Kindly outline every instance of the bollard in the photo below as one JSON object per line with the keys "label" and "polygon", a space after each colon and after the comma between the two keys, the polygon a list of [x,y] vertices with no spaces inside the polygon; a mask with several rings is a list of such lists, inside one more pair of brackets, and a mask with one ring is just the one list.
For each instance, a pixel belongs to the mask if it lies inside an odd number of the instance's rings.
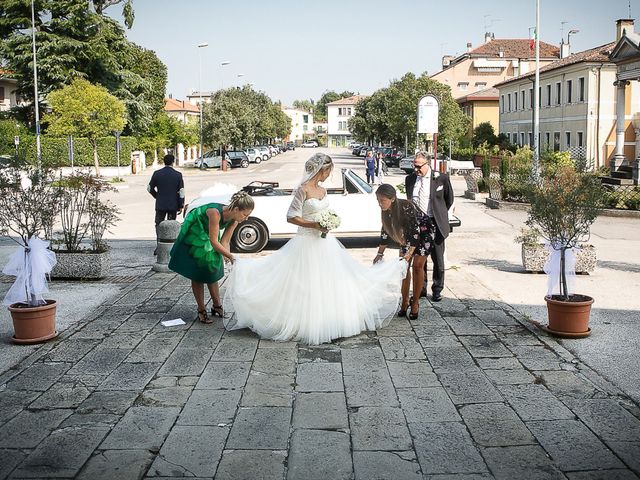
{"label": "bollard", "polygon": [[165,273],[169,272],[168,265],[170,257],[170,252],[181,228],[181,224],[176,220],[165,220],[160,223],[157,228],[157,253],[156,262],[152,267],[153,271]]}

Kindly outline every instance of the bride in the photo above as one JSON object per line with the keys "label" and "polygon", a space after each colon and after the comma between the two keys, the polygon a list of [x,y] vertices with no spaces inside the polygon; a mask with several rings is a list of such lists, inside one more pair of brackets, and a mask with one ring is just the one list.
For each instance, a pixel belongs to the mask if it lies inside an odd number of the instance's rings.
{"label": "bride", "polygon": [[304,176],[293,197],[287,216],[289,222],[298,226],[298,234],[277,251],[266,257],[236,259],[228,279],[224,302],[226,314],[225,325],[227,329],[249,328],[263,338],[281,341],[294,340],[309,344],[320,344],[338,338],[356,335],[365,330],[374,330],[389,323],[398,308],[401,284],[406,272],[406,261],[380,262],[372,266],[364,266],[351,257],[340,242],[332,236],[321,237],[327,231],[321,227],[318,221],[321,215],[329,206],[327,191],[319,184],[329,177],[333,167],[332,158],[325,154],[316,152],[305,164]]}

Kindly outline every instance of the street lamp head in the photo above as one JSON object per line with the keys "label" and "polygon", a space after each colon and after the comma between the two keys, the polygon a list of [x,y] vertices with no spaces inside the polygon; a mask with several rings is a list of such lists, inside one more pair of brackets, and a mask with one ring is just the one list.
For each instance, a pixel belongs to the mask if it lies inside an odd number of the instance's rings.
{"label": "street lamp head", "polygon": [[206,43],[201,43],[197,45],[198,47],[199,48],[208,47],[208,43],[204,42]]}
{"label": "street lamp head", "polygon": [[574,34],[579,33],[580,30],[578,29],[573,29],[568,32],[570,34]]}
{"label": "street lamp head", "polygon": [[240,73],[236,75],[238,76],[236,77],[240,78],[246,75],[242,73]]}
{"label": "street lamp head", "polygon": [[221,63],[222,67],[223,66],[231,64],[231,62],[229,61],[224,61],[222,62]]}

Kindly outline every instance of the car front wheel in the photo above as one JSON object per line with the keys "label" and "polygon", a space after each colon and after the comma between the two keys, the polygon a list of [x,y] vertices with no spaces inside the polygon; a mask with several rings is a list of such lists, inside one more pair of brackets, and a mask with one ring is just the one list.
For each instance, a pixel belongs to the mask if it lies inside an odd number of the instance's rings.
{"label": "car front wheel", "polygon": [[267,228],[260,220],[251,217],[238,225],[233,233],[232,244],[237,251],[241,253],[255,253],[261,251],[267,244],[269,237]]}
{"label": "car front wheel", "polygon": [[248,168],[249,166],[249,161],[245,159],[246,160],[242,160],[241,165],[242,168]]}

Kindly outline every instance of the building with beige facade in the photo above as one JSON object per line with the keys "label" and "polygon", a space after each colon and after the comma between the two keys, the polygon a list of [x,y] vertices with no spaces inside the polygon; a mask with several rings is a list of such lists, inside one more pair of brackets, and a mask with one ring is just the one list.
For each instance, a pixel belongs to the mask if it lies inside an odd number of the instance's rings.
{"label": "building with beige facade", "polygon": [[492,87],[458,98],[457,101],[463,112],[471,118],[468,135],[471,138],[476,127],[482,123],[488,122],[493,126],[496,136],[499,132],[499,97],[498,90]]}
{"label": "building with beige facade", "polygon": [[[529,39],[495,39],[492,34],[486,33],[484,44],[473,48],[471,43],[467,43],[467,51],[456,57],[445,55],[442,60],[442,70],[429,77],[451,87],[452,98],[456,99],[495,86],[496,84],[527,73],[535,69],[535,54]],[[540,64],[544,66],[560,58],[560,48],[545,42],[540,42]]]}
{"label": "building with beige facade", "polygon": [[17,88],[17,81],[11,75],[9,71],[0,68],[0,111],[7,111],[21,103],[20,99],[16,92]]}
{"label": "building with beige facade", "polygon": [[186,124],[187,123],[198,121],[199,117],[199,107],[187,101],[174,99],[170,97],[165,99],[164,111],[170,116],[173,117]]}
{"label": "building with beige facade", "polygon": [[310,136],[316,137],[315,136],[313,114],[307,111],[299,109],[287,107],[282,107],[283,112],[291,119],[291,134],[284,140],[296,142],[298,145],[302,143]]}
{"label": "building with beige facade", "polygon": [[355,95],[350,97],[344,98],[327,104],[327,122],[328,146],[333,147],[346,147],[353,138],[348,124],[351,117],[355,115],[357,102],[364,98],[364,95]]}

